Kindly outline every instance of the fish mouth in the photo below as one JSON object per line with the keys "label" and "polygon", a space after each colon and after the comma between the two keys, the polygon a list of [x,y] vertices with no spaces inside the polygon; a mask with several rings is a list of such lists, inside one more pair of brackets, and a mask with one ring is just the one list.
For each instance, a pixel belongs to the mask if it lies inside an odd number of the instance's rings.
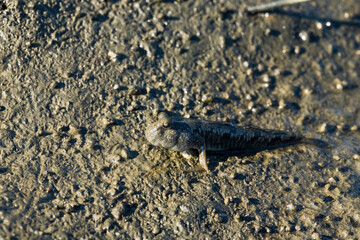
{"label": "fish mouth", "polygon": [[157,129],[150,125],[146,131],[145,134],[147,141],[151,143],[153,145],[158,146],[159,144],[160,143],[156,140],[157,134]]}

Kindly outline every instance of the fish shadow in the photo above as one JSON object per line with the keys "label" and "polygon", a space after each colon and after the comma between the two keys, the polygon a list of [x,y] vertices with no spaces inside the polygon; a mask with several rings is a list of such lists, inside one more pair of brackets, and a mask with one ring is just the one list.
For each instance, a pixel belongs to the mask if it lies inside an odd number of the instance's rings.
{"label": "fish shadow", "polygon": [[266,151],[267,149],[263,150],[247,152],[242,151],[220,152],[208,152],[207,155],[209,168],[211,171],[216,169],[221,162],[225,162],[226,161],[231,157],[236,157],[240,160],[242,160],[242,164],[246,165],[249,164],[253,164],[262,160],[260,159],[253,159],[251,160],[247,159],[255,155],[260,152]]}

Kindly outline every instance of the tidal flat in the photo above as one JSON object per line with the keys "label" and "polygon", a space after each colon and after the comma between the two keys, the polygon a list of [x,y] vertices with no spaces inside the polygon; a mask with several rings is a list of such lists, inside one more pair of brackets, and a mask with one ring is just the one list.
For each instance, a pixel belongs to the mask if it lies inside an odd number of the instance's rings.
{"label": "tidal flat", "polygon": [[[248,14],[245,10],[261,1],[149,1],[111,0],[107,1],[51,0],[30,1],[7,0],[0,2],[0,239],[360,239],[360,4],[357,0],[337,1],[315,1],[274,9],[266,13]],[[144,139],[147,125],[156,121],[160,112],[169,112],[177,116],[216,121],[296,132],[328,142],[333,147],[326,149],[306,144],[241,156],[213,156],[209,158],[209,173],[199,169],[197,158],[185,159],[179,153],[152,146]]]}

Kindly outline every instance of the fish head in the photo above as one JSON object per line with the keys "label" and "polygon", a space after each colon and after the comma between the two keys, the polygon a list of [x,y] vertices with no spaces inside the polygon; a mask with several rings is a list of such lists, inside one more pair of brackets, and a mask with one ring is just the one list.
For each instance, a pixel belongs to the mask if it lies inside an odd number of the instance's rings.
{"label": "fish head", "polygon": [[172,124],[172,118],[171,118],[164,114],[160,114],[159,117],[158,121],[149,125],[146,130],[145,135],[148,142],[155,146],[159,146],[168,149],[179,151],[177,144],[178,144],[178,140],[180,135],[179,131],[176,130]]}

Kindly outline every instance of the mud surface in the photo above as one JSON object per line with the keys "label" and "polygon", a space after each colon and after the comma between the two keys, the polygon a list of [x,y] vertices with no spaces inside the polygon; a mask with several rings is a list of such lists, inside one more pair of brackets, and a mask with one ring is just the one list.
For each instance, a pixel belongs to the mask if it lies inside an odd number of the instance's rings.
{"label": "mud surface", "polygon": [[[270,14],[246,15],[244,9],[256,1],[71,1],[10,1],[0,3],[0,239],[257,239],[261,238],[290,239],[355,239],[360,237],[360,36],[360,6],[357,0],[335,1],[317,1],[279,9]],[[326,149],[303,145],[240,157],[210,157],[210,173],[199,171],[197,158],[186,160],[178,153],[149,146],[143,135],[148,123],[155,121],[160,111],[171,111],[174,115],[244,124],[250,123],[263,128],[290,130],[329,142],[334,148]]]}

